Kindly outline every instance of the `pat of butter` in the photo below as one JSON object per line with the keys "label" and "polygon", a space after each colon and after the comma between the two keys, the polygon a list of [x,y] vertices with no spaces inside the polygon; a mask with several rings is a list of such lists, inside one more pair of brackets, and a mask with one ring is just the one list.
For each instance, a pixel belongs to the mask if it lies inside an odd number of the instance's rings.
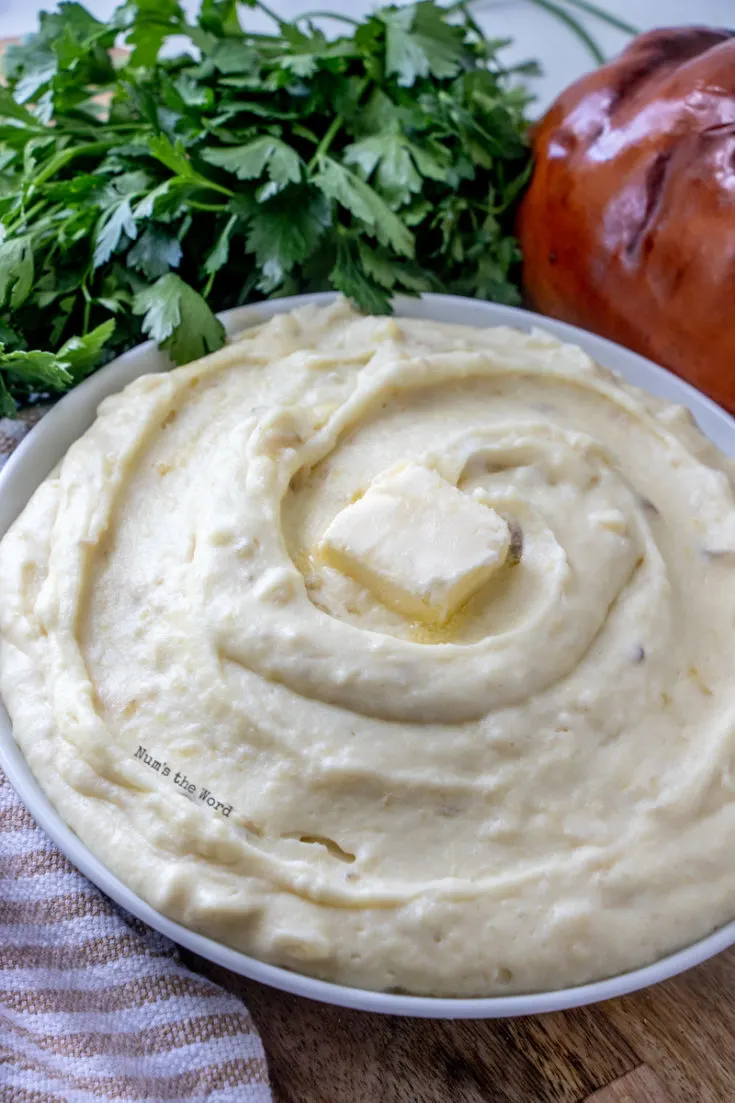
{"label": "pat of butter", "polygon": [[369,589],[377,599],[405,615],[435,624],[443,624],[505,561],[510,543],[508,525],[494,510],[463,493],[431,469],[413,463],[377,477],[362,498],[339,513],[323,535],[319,550],[324,561]]}

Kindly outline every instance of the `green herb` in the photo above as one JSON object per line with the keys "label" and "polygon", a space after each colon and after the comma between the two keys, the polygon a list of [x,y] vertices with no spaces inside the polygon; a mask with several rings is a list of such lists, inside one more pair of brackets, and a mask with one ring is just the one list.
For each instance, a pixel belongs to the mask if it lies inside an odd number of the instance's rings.
{"label": "green herb", "polygon": [[175,362],[180,363],[203,356],[221,347],[224,340],[224,328],[214,315],[201,295],[174,273],[169,272],[152,285],[138,292],[133,303],[134,314],[144,315],[142,326],[144,332],[166,348]]}
{"label": "green herb", "polygon": [[[39,394],[63,392],[101,364],[150,335],[164,347],[181,364],[221,346],[225,332],[212,313],[262,297],[338,288],[369,312],[388,312],[392,294],[437,290],[516,303],[519,253],[512,231],[514,205],[531,171],[524,112],[528,96],[518,84],[519,72],[501,64],[503,40],[487,41],[464,9],[449,14],[431,1],[381,9],[361,23],[340,16],[346,34],[328,39],[315,16],[274,22],[272,34],[253,34],[239,25],[236,0],[204,0],[196,22],[190,23],[177,0],[129,0],[103,24],[77,3],[62,3],[56,14],[41,14],[38,32],[4,57],[6,86],[0,89],[0,408],[4,415]],[[184,46],[173,58],[161,47],[174,34]],[[129,52],[113,51],[121,35]]]}

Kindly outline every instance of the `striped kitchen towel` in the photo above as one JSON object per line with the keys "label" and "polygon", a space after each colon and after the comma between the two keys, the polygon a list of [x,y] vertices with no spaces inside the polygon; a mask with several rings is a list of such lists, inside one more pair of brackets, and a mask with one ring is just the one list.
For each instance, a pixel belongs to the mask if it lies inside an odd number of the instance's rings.
{"label": "striped kitchen towel", "polygon": [[[116,906],[73,868],[35,823],[0,770],[0,1103],[100,1103],[111,1099],[131,1103],[271,1103],[263,1046],[246,1008],[238,998],[183,966],[174,944]],[[22,422],[0,421],[0,467],[23,433]]]}

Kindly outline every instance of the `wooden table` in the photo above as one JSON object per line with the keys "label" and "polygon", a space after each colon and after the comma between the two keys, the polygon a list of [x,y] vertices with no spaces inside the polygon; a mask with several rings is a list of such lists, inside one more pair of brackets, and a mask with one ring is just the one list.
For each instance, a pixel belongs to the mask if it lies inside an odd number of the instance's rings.
{"label": "wooden table", "polygon": [[449,1022],[387,1017],[343,1010],[294,997],[243,979],[183,951],[185,961],[246,1000],[265,1041],[276,1103],[582,1103],[735,1103],[735,948],[678,978],[642,992],[589,1008],[515,1020]]}

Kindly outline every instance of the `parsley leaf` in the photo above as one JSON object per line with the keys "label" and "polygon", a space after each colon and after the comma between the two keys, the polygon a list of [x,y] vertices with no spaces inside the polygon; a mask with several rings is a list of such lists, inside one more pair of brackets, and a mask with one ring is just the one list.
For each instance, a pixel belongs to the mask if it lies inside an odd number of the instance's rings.
{"label": "parsley leaf", "polygon": [[232,215],[222,231],[213,249],[208,255],[204,264],[204,270],[207,274],[212,276],[222,268],[228,261],[230,249],[231,237],[237,223],[238,219],[236,215]]}
{"label": "parsley leaf", "polygon": [[169,273],[134,296],[133,312],[138,315],[144,315],[142,327],[144,332],[168,351],[175,364],[183,364],[217,350],[225,343],[225,329],[214,315],[203,297],[177,275]]}
{"label": "parsley leaf", "polygon": [[111,320],[93,330],[83,337],[73,337],[63,344],[58,353],[35,350],[20,350],[6,351],[4,345],[0,342],[0,416],[14,416],[17,406],[12,392],[30,390],[41,394],[64,391],[84,378],[97,367],[102,349],[113,334],[115,323]]}
{"label": "parsley leaf", "polygon": [[[258,55],[256,49],[242,41],[231,38],[225,38],[217,42],[211,53],[211,62],[220,73],[227,75],[238,73],[253,73],[258,67]],[[201,21],[203,22],[204,10],[203,8]]]}
{"label": "parsley leaf", "polygon": [[372,233],[384,244],[392,246],[399,254],[412,257],[414,251],[414,241],[411,232],[391,210],[378,193],[369,185],[349,169],[328,157],[324,157],[313,182],[325,196],[335,200],[369,228]]}
{"label": "parsley leaf", "polygon": [[206,149],[202,151],[203,158],[208,162],[236,175],[239,180],[247,180],[261,177],[265,171],[274,183],[283,186],[289,183],[298,183],[301,178],[302,163],[298,154],[289,146],[278,138],[266,135],[245,145],[221,149]]}
{"label": "parsley leaf", "polygon": [[384,286],[369,277],[361,263],[356,244],[345,237],[338,242],[336,262],[329,275],[335,287],[360,304],[366,311],[376,314],[385,314],[390,312],[390,295]]}
{"label": "parsley leaf", "polygon": [[114,333],[115,327],[115,321],[110,319],[82,337],[73,336],[63,344],[57,355],[58,361],[63,364],[74,382],[79,382],[93,371],[98,365],[101,352]]}
{"label": "parsley leaf", "polygon": [[20,236],[0,242],[0,306],[9,298],[11,308],[18,308],[25,302],[31,290],[34,276],[34,263],[30,236]]}
{"label": "parsley leaf", "polygon": [[241,29],[238,14],[238,0],[203,0],[199,20],[202,28],[215,35],[226,36],[236,36],[241,33]]}
{"label": "parsley leaf", "polygon": [[100,222],[95,234],[95,247],[93,257],[93,266],[98,268],[110,259],[111,255],[116,251],[124,233],[131,241],[137,237],[137,227],[128,197],[123,197],[107,209]]}
{"label": "parsley leaf", "polygon": [[165,274],[171,269],[179,266],[182,256],[182,247],[178,240],[162,227],[152,223],[144,232],[127,254],[127,263],[140,270],[150,279],[155,279]]}
{"label": "parsley leaf", "polygon": [[246,240],[247,251],[253,254],[262,273],[258,288],[266,292],[274,290],[298,263],[305,261],[317,247],[324,232],[331,222],[331,213],[329,207],[320,196],[301,192],[294,194],[287,190],[262,205],[253,218]]}
{"label": "parsley leaf", "polygon": [[129,0],[124,6],[118,9],[113,17],[121,28],[130,28],[125,39],[127,45],[133,48],[129,64],[136,67],[155,65],[160,50],[166,38],[180,30],[184,22],[182,10],[178,0]]}
{"label": "parsley leaf", "polygon": [[[2,374],[0,374],[0,417],[14,418],[17,412],[17,404],[11,395],[4,381]],[[3,362],[0,357],[0,364]]]}
{"label": "parsley leaf", "polygon": [[446,21],[446,17],[433,2],[425,1],[399,9],[386,9],[377,15],[386,25],[386,67],[388,75],[396,74],[399,85],[411,87],[418,78],[432,76],[440,79],[455,77],[460,69],[464,52],[464,33],[462,28],[453,26]]}
{"label": "parsley leaf", "polygon": [[384,194],[392,206],[399,206],[410,201],[412,195],[421,192],[423,185],[422,177],[417,170],[410,155],[407,141],[398,133],[372,136],[346,148],[344,155],[345,164],[357,164],[363,171],[365,178],[369,178],[377,166],[377,180]]}
{"label": "parsley leaf", "polygon": [[153,156],[173,172],[185,178],[194,175],[194,170],[183,144],[180,140],[174,145],[165,135],[159,134],[149,138],[147,142],[148,148]]}
{"label": "parsley leaf", "polygon": [[48,388],[64,390],[72,381],[72,377],[62,359],[53,353],[40,351],[20,351],[6,352],[4,350],[0,352],[0,369],[11,382],[16,377],[39,391]]}

